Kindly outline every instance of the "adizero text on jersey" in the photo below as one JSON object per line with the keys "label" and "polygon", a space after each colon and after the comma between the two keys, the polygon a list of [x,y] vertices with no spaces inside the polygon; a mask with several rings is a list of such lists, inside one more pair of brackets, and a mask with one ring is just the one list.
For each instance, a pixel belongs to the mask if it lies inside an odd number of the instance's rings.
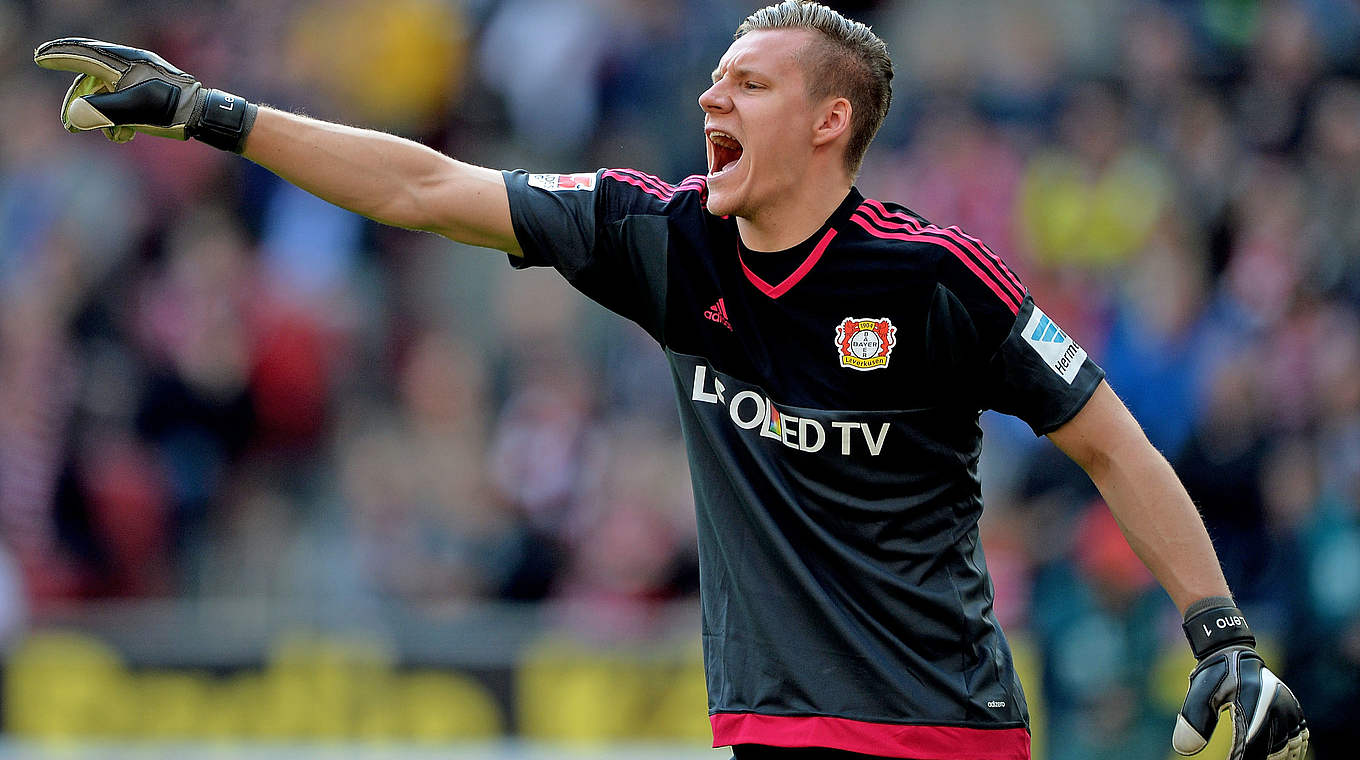
{"label": "adizero text on jersey", "polygon": [[504,174],[523,266],[553,265],[580,291],[645,328],[668,356],[690,461],[698,518],[704,653],[715,746],[743,743],[826,747],[895,758],[1013,760],[1029,757],[1028,715],[1007,644],[992,612],[992,589],[976,530],[983,503],[977,476],[981,410],[992,408],[1019,416],[1043,435],[1068,420],[1083,406],[1104,375],[1072,337],[1039,311],[1018,278],[984,245],[956,228],[937,228],[901,206],[864,198],[853,189],[822,228],[794,249],[769,254],[742,248],[734,221],[707,213],[703,177],[673,185],[631,170],[602,170],[593,182],[534,182],[523,171]]}

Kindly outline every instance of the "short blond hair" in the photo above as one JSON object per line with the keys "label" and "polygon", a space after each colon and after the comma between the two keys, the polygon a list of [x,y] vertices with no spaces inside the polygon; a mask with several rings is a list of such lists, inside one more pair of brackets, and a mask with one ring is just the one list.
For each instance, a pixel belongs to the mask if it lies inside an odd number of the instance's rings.
{"label": "short blond hair", "polygon": [[868,147],[886,117],[891,101],[891,83],[894,73],[885,43],[865,24],[848,19],[827,6],[807,0],[787,0],[752,13],[737,29],[734,38],[739,38],[751,32],[778,29],[807,29],[818,33],[818,41],[805,47],[798,56],[804,68],[810,98],[820,100],[832,95],[846,98],[852,107],[851,132],[846,151],[846,166],[852,177],[857,175]]}

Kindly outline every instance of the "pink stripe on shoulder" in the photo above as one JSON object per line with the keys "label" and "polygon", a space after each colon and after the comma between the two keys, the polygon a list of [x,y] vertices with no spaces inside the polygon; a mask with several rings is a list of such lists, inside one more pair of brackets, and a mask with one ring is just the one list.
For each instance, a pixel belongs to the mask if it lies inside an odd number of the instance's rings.
{"label": "pink stripe on shoulder", "polygon": [[1019,279],[993,251],[980,240],[966,233],[956,224],[944,229],[932,224],[924,226],[916,219],[905,214],[891,211],[879,201],[874,199],[866,199],[865,203],[873,207],[884,220],[895,220],[927,230],[939,232],[961,240],[969,241],[985,256],[990,259],[989,265],[994,271],[999,268],[998,275],[1004,277],[1023,295],[1024,287]]}
{"label": "pink stripe on shoulder", "polygon": [[945,248],[979,278],[1007,307],[1013,313],[1018,314],[1020,306],[1013,294],[1002,288],[995,278],[986,273],[976,261],[974,257],[969,255],[959,248],[956,242],[950,239],[920,234],[903,225],[891,225],[897,228],[893,231],[880,230],[871,223],[869,217],[857,210],[850,219],[874,237],[932,244]]}
{"label": "pink stripe on shoulder", "polygon": [[677,193],[691,191],[706,193],[706,180],[700,175],[692,175],[684,179],[677,185],[671,185],[653,175],[630,169],[605,169],[601,176],[632,185],[664,201],[671,201]]}
{"label": "pink stripe on shoulder", "polygon": [[620,170],[605,170],[601,176],[635,186],[647,193],[667,202],[674,196],[674,189],[664,183],[654,179],[640,173],[628,172]]}

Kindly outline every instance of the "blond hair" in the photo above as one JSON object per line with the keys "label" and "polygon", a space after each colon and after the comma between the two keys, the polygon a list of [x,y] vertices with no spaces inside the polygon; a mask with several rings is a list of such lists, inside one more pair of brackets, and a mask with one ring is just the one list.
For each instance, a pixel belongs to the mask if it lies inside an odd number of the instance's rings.
{"label": "blond hair", "polygon": [[779,29],[807,29],[818,33],[817,41],[801,50],[798,56],[804,68],[810,98],[819,101],[829,96],[846,97],[852,108],[850,135],[846,150],[846,166],[852,177],[857,175],[868,147],[886,117],[891,101],[891,82],[894,72],[885,44],[867,25],[846,18],[832,8],[807,0],[785,0],[752,13],[736,30],[734,39],[755,31]]}

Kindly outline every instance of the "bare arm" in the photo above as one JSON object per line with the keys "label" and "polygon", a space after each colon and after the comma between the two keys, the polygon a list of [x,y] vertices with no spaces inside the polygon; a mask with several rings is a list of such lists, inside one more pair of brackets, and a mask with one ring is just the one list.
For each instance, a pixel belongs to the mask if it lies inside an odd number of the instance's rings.
{"label": "bare arm", "polygon": [[1231,596],[1206,530],[1196,508],[1165,458],[1153,447],[1127,409],[1104,381],[1078,415],[1047,436],[1065,453],[1084,468],[1102,494],[1131,547],[1153,573],[1182,613],[1195,601],[1210,596]]}
{"label": "bare arm", "polygon": [[499,249],[520,255],[512,227],[507,194],[501,172],[460,162],[418,143],[381,132],[334,124],[261,106],[242,155],[293,184],[325,200],[385,224],[437,233],[460,242]]}

